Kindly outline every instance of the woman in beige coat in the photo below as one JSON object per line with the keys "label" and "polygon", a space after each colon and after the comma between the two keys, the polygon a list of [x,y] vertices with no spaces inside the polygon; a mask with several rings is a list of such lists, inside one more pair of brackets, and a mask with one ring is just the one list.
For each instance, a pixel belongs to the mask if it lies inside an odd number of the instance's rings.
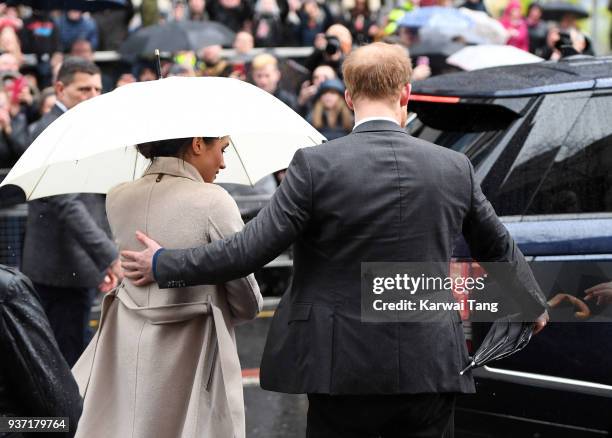
{"label": "woman in beige coat", "polygon": [[[245,438],[245,426],[241,371],[235,343],[234,325],[254,318],[261,309],[262,299],[255,278],[251,276],[224,284],[159,290],[156,285],[137,287],[127,280],[104,298],[99,330],[73,370],[85,402],[78,428],[76,437],[157,438]],[[198,246],[237,232],[244,226],[237,205],[225,190],[211,183],[220,169],[224,168],[223,151],[228,144],[228,137],[167,140],[141,145],[139,151],[154,160],[143,177],[133,182],[117,186],[107,195],[107,212],[109,221],[120,250],[142,248],[135,236],[136,231],[143,231],[168,248]]]}

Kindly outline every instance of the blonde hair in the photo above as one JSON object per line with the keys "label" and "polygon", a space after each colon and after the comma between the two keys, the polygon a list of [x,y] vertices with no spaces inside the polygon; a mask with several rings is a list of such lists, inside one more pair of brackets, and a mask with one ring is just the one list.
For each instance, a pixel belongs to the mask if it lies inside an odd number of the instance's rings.
{"label": "blonde hair", "polygon": [[255,70],[262,68],[268,65],[271,65],[278,68],[278,60],[272,55],[268,53],[263,53],[254,57],[252,61],[252,69]]}
{"label": "blonde hair", "polygon": [[348,91],[353,100],[362,97],[379,100],[392,100],[397,99],[402,87],[409,83],[412,75],[411,61],[405,49],[401,45],[378,42],[358,48],[349,54],[344,61],[342,69],[345,84]]}
{"label": "blonde hair", "polygon": [[325,127],[325,122],[327,122],[327,126],[331,128],[337,127],[339,120],[342,124],[342,127],[349,133],[353,127],[354,121],[352,112],[348,107],[343,97],[340,97],[334,108],[326,111],[324,107],[321,98],[317,100],[313,107],[312,114],[312,125],[317,129],[321,129]]}

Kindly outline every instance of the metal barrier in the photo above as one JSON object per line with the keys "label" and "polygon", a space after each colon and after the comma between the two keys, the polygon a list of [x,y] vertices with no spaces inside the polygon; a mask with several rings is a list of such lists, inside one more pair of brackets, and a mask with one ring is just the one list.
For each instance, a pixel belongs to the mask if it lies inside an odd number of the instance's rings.
{"label": "metal barrier", "polygon": [[[23,203],[0,209],[0,264],[19,268],[21,263],[23,243],[25,234],[28,210],[27,204]],[[281,296],[289,284],[291,275],[292,261],[289,251],[280,256],[255,273],[264,294],[270,296]],[[262,195],[233,196],[239,207],[242,218],[246,223],[250,220],[268,203],[271,195]],[[0,169],[0,182],[5,176],[9,169]]]}
{"label": "metal barrier", "polygon": [[15,267],[19,267],[22,255],[23,240],[25,232],[27,217],[27,204],[20,204],[12,207],[0,209],[0,264]]}

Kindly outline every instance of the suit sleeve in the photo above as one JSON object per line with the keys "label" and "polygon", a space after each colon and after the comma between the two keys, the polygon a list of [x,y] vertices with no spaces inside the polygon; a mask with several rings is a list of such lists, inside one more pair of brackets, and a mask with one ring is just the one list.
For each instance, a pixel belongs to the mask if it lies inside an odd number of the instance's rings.
{"label": "suit sleeve", "polygon": [[78,194],[72,194],[49,197],[47,201],[51,209],[56,215],[57,219],[67,227],[70,231],[70,235],[77,239],[81,246],[88,254],[101,272],[108,268],[111,264],[118,257],[118,253],[115,243],[110,239],[105,231],[101,228],[97,224],[82,201],[78,199]]}
{"label": "suit sleeve", "polygon": [[312,185],[310,169],[303,150],[298,150],[294,156],[283,181],[265,208],[239,232],[226,239],[217,241],[202,247],[180,250],[163,250],[157,258],[156,269],[156,278],[160,288],[177,287],[205,284],[217,284],[245,276],[272,260],[295,241],[310,219],[312,204]]}
{"label": "suit sleeve", "polygon": [[475,178],[473,166],[467,157],[464,157],[467,163],[471,185],[471,205],[463,223],[463,234],[470,249],[472,257],[479,262],[504,290],[510,293],[512,298],[521,308],[525,315],[532,317],[539,316],[547,307],[546,301],[522,253],[506,228],[499,219],[493,207],[482,192],[480,185]]}
{"label": "suit sleeve", "polygon": [[[256,317],[263,305],[263,300],[257,283],[253,274],[249,274],[248,276],[231,281],[226,282],[224,285],[227,295],[226,295],[232,314],[232,321],[234,325],[251,320]],[[211,213],[208,226],[209,234],[212,241],[221,240],[234,234],[242,230],[244,226],[240,213],[236,204],[229,194],[223,191],[215,200],[211,207]]]}

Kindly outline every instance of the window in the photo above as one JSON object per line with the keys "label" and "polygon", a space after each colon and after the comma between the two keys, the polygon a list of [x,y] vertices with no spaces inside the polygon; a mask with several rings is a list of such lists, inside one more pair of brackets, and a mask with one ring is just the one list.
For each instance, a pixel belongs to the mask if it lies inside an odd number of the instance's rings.
{"label": "window", "polygon": [[[612,94],[600,94],[589,99],[584,105],[568,102],[564,113],[549,117],[545,113],[537,115],[539,119],[554,120],[554,123],[547,123],[544,131],[539,127],[534,127],[534,131],[519,155],[510,174],[493,200],[493,204],[499,215],[525,214],[529,215],[592,212],[612,212],[612,126],[609,122],[609,116],[612,112]],[[574,123],[568,124],[559,123],[558,119],[560,115],[567,117],[566,121],[570,121],[572,111],[580,111]]]}

